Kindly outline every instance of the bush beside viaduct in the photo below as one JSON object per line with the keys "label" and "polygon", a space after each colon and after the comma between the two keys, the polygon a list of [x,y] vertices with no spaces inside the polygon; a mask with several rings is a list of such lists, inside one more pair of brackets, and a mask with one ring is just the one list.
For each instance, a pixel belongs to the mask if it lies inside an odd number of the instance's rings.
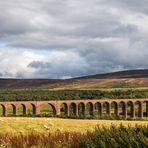
{"label": "bush beside viaduct", "polygon": [[[71,113],[74,114],[75,116],[79,116],[81,114],[85,115],[86,110],[86,106],[89,105],[89,114],[93,116],[95,110],[97,110],[98,115],[101,116],[103,115],[103,110],[105,110],[105,115],[111,115],[111,109],[113,112],[112,114],[115,116],[119,116],[121,113],[126,119],[127,115],[127,112],[129,112],[130,119],[131,118],[136,118],[134,117],[143,118],[143,116],[148,117],[148,99],[110,99],[112,100],[107,99],[99,100],[64,100],[46,101],[28,101],[8,102],[0,102],[0,104],[2,107],[2,114],[3,116],[7,116],[7,109],[8,105],[11,105],[13,110],[13,115],[17,115],[18,109],[18,105],[22,105],[22,111],[24,115],[27,114],[27,105],[31,105],[32,107],[32,114],[36,114],[34,115],[40,114],[41,105],[44,105],[49,104],[52,108],[55,115],[61,115],[61,109],[63,105],[65,107],[64,112],[68,117]],[[143,111],[145,107],[145,114]],[[130,109],[129,110],[129,111],[126,110]]]}

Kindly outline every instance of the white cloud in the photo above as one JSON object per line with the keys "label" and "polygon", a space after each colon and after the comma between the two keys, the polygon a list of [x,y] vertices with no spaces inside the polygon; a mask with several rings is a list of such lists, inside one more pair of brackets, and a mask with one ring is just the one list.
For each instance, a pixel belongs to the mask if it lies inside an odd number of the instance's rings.
{"label": "white cloud", "polygon": [[27,68],[27,64],[28,64],[33,60],[42,60],[45,58],[41,55],[37,55],[31,52],[18,50],[14,49],[0,49],[0,73],[2,77],[14,77],[12,78],[19,77],[33,77],[33,72],[34,74],[35,70]]}

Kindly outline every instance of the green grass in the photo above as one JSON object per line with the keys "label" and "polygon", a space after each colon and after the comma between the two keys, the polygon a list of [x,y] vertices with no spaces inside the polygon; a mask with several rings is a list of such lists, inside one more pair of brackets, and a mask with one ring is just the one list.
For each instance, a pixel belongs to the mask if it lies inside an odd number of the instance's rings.
{"label": "green grass", "polygon": [[148,126],[146,125],[137,125],[133,127],[131,126],[124,126],[121,124],[118,126],[112,124],[111,126],[107,127],[106,125],[102,126],[96,126],[94,130],[83,133],[79,131],[77,132],[75,131],[71,132],[73,131],[67,132],[69,131],[62,132],[58,130],[59,131],[53,132],[47,131],[46,133],[42,133],[35,131],[36,132],[26,133],[17,134],[9,133],[0,133],[0,147],[3,148],[99,148],[97,147],[106,148],[106,147],[113,148],[119,148],[117,147],[126,148],[124,147],[129,148],[135,147],[140,148],[144,148],[148,147]]}
{"label": "green grass", "polygon": [[[120,91],[118,90],[123,91],[133,90],[131,91],[139,90],[148,90],[148,87],[140,87],[134,88],[130,87],[132,88],[129,87],[127,88],[94,88],[90,89],[92,88],[88,89],[90,88],[86,89],[78,89],[81,90],[95,90],[108,91],[106,92],[110,91],[108,92],[115,91]],[[59,89],[55,89],[56,90],[61,90]],[[49,89],[49,90],[53,90],[53,89]],[[63,90],[65,89],[60,89]]]}
{"label": "green grass", "polygon": [[[60,128],[61,131],[74,132],[80,132],[85,133],[87,130],[92,131],[97,125],[102,126],[109,127],[112,125],[118,126],[122,123],[125,126],[132,125],[130,126],[135,126],[136,124],[141,125],[148,125],[148,122],[146,121],[126,121],[108,120],[87,120],[69,119],[51,118],[32,118],[16,117],[18,118],[12,117],[1,117],[0,120],[0,133],[13,133],[11,134],[27,133],[36,132],[41,133],[54,132],[58,129]],[[45,129],[44,126],[46,126],[50,129],[49,130]],[[51,125],[52,124],[54,125]]]}
{"label": "green grass", "polygon": [[[88,90],[97,90],[109,92],[116,91],[125,91],[125,92],[129,90],[135,91],[136,90],[148,90],[148,87],[140,87],[136,88],[92,88],[78,89],[73,89],[76,90],[85,90],[83,91]],[[62,88],[55,88],[51,89],[47,89],[50,91],[57,91],[66,90],[70,90],[72,89]]]}

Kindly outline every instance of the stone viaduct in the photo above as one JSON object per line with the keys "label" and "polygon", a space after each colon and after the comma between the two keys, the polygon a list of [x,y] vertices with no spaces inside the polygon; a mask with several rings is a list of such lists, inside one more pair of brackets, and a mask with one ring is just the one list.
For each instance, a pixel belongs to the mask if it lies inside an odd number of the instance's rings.
{"label": "stone viaduct", "polygon": [[123,115],[126,118],[128,115],[131,118],[140,117],[138,118],[143,118],[143,116],[148,117],[148,99],[102,99],[103,100],[97,99],[99,100],[65,100],[45,101],[27,101],[7,102],[0,102],[0,104],[2,108],[2,114],[3,116],[7,116],[7,110],[8,106],[12,106],[13,115],[17,115],[18,109],[18,105],[21,105],[22,107],[22,112],[23,114],[27,114],[27,105],[31,105],[32,107],[32,114],[40,114],[40,110],[42,105],[46,105],[48,104],[52,107],[54,115],[61,115],[62,105],[64,108],[64,112],[68,117],[71,113],[73,114],[77,116],[78,116],[81,114],[85,115],[86,111],[86,107],[89,106],[88,112],[93,116],[95,111],[97,111],[97,114],[100,116],[105,115],[109,115],[113,114],[115,116]]}

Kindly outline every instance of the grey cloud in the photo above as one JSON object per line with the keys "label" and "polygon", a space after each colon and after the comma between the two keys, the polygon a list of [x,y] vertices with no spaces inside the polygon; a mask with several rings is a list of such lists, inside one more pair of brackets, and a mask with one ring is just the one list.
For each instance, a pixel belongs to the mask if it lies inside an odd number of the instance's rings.
{"label": "grey cloud", "polygon": [[125,11],[127,11],[127,10],[131,12],[142,13],[147,15],[148,13],[147,4],[148,6],[148,1],[146,0],[139,0],[141,1],[137,0],[129,0],[131,1],[127,0],[123,0],[125,1],[119,0],[111,0],[109,1],[105,0],[104,3],[106,3],[108,5],[113,6],[117,8],[122,9]]}
{"label": "grey cloud", "polygon": [[[109,10],[103,11],[100,4],[94,5],[95,0],[91,1],[89,0],[84,2],[82,1],[54,1],[52,0],[48,1],[44,1],[38,0],[40,1],[31,0],[31,5],[29,0],[22,2],[16,0],[17,4],[11,3],[13,2],[9,0],[6,2],[0,2],[1,10],[5,11],[0,16],[1,27],[0,32],[1,40],[11,47],[11,46],[21,48],[45,49],[49,49],[53,48],[55,49],[74,48],[83,47],[84,41],[87,41],[86,37],[87,38],[92,40],[98,37],[102,38],[115,37],[119,36],[122,37],[125,35],[130,37],[131,30],[133,34],[133,32],[137,32],[138,30],[136,26],[132,24],[123,25],[120,21],[120,14],[112,14]],[[92,42],[89,44],[93,44]]]}
{"label": "grey cloud", "polygon": [[[5,78],[9,77],[13,77],[13,74],[10,72],[3,71],[1,72],[0,73],[0,77],[4,77]],[[16,76],[17,78],[17,75]]]}
{"label": "grey cloud", "polygon": [[[69,77],[92,74],[128,69],[143,68],[148,68],[148,59],[147,61],[148,52],[147,45],[148,41],[147,39],[148,27],[146,26],[148,17],[147,14],[148,11],[147,6],[148,2],[145,0],[140,1],[138,0],[109,0],[111,1],[103,0],[63,0],[65,1],[57,0],[27,0],[23,1],[19,0],[8,0],[4,1],[0,1],[0,10],[4,13],[0,13],[0,43],[5,44],[9,50],[18,49],[34,49],[30,52],[49,50],[49,55],[44,55],[44,57],[39,60],[37,56],[30,60],[25,60],[30,62],[23,65],[23,70],[19,67],[17,74],[14,69],[8,74],[10,77],[16,75],[16,77],[26,77],[30,76],[30,72],[34,77]],[[1,56],[2,62],[10,60],[5,60],[5,56]],[[53,52],[56,60],[51,60]],[[67,55],[60,57],[63,53]],[[23,72],[24,68],[26,73]]]}
{"label": "grey cloud", "polygon": [[[114,47],[110,47],[110,49],[102,50],[93,49],[83,50],[79,51],[79,58],[78,60],[78,55],[74,55],[77,57],[69,59],[71,58],[68,59],[68,55],[64,58],[62,58],[59,63],[59,61],[50,63],[50,68],[47,68],[43,66],[37,66],[33,67],[37,70],[35,74],[36,77],[47,77],[54,78],[69,77],[73,77],[86,75],[102,73],[115,71],[122,70],[141,68],[147,68],[148,65],[147,54],[143,55],[142,54],[140,55],[138,50],[133,52],[135,52],[134,56],[131,52],[127,53],[127,51],[120,53],[120,51]],[[41,61],[40,60],[39,65],[43,65],[46,63]],[[28,65],[32,65],[32,63],[37,63],[34,61]],[[145,62],[143,62],[143,59],[145,59]],[[32,66],[28,66],[32,69]],[[102,47],[103,49],[103,44]]]}
{"label": "grey cloud", "polygon": [[42,68],[40,69],[44,68],[43,69],[48,68],[49,68],[51,67],[51,63],[47,62],[38,61],[34,61],[30,63],[26,66],[29,67],[38,69],[39,68]]}

